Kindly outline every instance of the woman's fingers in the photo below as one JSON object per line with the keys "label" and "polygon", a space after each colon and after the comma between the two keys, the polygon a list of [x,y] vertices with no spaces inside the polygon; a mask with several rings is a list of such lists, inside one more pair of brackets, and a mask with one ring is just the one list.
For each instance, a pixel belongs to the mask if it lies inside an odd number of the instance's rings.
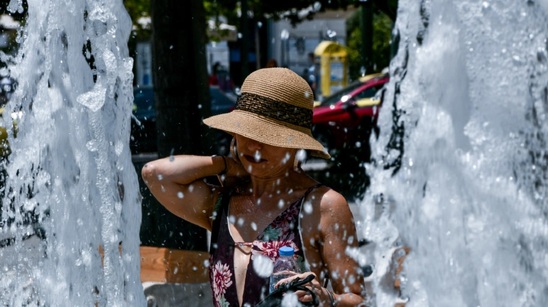
{"label": "woman's fingers", "polygon": [[291,271],[285,271],[284,274],[289,276],[280,280],[274,285],[276,289],[277,288],[280,286],[280,285],[288,283],[296,279],[301,274]]}
{"label": "woman's fingers", "polygon": [[[301,290],[299,290],[294,293],[297,295],[298,301],[303,302],[311,302],[314,300],[312,294],[309,293],[309,292]],[[313,292],[316,294],[317,296],[317,292]]]}
{"label": "woman's fingers", "polygon": [[313,293],[317,299],[321,300],[325,293],[322,291],[322,287],[315,274],[311,272],[300,273],[288,272],[291,276],[288,277],[281,280],[276,283],[275,287],[278,287],[283,284],[292,282],[297,279],[302,280],[313,274],[314,278],[308,283],[301,285],[309,289],[309,291],[299,290],[295,291],[295,294],[300,302],[313,302],[314,298]]}
{"label": "woman's fingers", "polygon": [[304,279],[310,275],[314,275],[314,279],[310,282],[314,282],[319,285],[319,283],[316,278],[316,276],[313,272],[298,273],[287,271],[286,274],[290,276],[280,280],[275,284],[275,288],[276,287],[283,284],[289,283],[297,279],[303,280]]}
{"label": "woman's fingers", "polygon": [[226,174],[227,176],[238,177],[247,176],[248,174],[242,165],[239,161],[231,157],[225,157],[227,164],[227,170]]}

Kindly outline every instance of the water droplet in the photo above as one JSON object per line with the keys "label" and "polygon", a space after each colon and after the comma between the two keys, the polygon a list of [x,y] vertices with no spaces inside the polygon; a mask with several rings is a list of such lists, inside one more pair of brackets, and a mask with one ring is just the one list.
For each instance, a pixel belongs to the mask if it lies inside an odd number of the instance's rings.
{"label": "water droplet", "polygon": [[258,162],[261,160],[261,153],[259,151],[255,151],[254,156],[255,161]]}
{"label": "water droplet", "polygon": [[296,159],[299,161],[304,162],[306,160],[307,156],[306,150],[301,149],[297,151],[296,155]]}
{"label": "water droplet", "polygon": [[303,207],[305,213],[310,214],[313,212],[313,207],[311,203],[312,202],[305,202],[304,207],[304,209]]}
{"label": "water droplet", "polygon": [[297,306],[301,305],[298,300],[298,298],[295,292],[287,292],[283,297],[281,304],[281,306],[285,307],[288,306]]}
{"label": "water droplet", "polygon": [[287,164],[288,162],[291,157],[292,156],[288,153],[287,152],[282,160],[282,161],[283,164]]}
{"label": "water droplet", "polygon": [[356,282],[355,275],[350,275],[352,276],[349,276],[348,280],[350,284],[354,284],[355,280]]}
{"label": "water droplet", "polygon": [[257,254],[258,255],[254,255],[253,262],[253,268],[257,274],[261,277],[267,278],[268,277],[272,274],[273,270],[273,263],[271,259],[263,255]]}

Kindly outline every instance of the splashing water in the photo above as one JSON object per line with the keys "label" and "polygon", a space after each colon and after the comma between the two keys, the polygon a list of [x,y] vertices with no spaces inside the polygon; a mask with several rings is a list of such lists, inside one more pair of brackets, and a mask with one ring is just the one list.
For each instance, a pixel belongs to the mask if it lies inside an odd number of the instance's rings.
{"label": "splashing water", "polygon": [[[126,45],[131,29],[131,21],[121,0],[28,0],[28,16],[26,25],[19,35],[20,49],[16,57],[10,60],[11,75],[18,81],[18,88],[4,112],[7,127],[12,127],[10,113],[22,115],[16,122],[18,136],[9,138],[12,153],[4,166],[8,177],[2,201],[2,236],[15,236],[15,244],[0,249],[0,302],[10,306],[62,306],[68,304],[78,306],[145,306],[139,274],[139,225],[141,211],[137,177],[129,152],[130,119],[132,103],[132,62]],[[12,0],[8,9],[23,12],[22,1]],[[41,237],[28,239],[28,233],[38,232]],[[28,223],[29,211],[34,223]]]}
{"label": "splashing water", "polygon": [[[392,306],[398,295],[383,276],[389,275],[387,261],[395,247],[401,244],[411,248],[404,267],[402,295],[409,298],[408,306],[548,306],[548,235],[546,194],[548,159],[546,152],[548,94],[548,1],[522,0],[477,1],[463,0],[422,1],[400,0],[396,29],[400,41],[398,53],[391,66],[391,79],[380,120],[382,135],[373,144],[376,166],[371,166],[372,185],[361,208],[365,221],[364,236],[376,244],[374,264],[375,301],[378,306]],[[85,306],[96,303],[100,306],[144,306],[144,299],[139,278],[138,236],[140,213],[137,181],[129,153],[129,117],[131,113],[132,65],[126,46],[131,24],[120,0],[29,0],[27,26],[20,36],[21,49],[9,69],[20,84],[5,112],[5,120],[12,126],[10,114],[23,114],[17,119],[18,137],[9,136],[13,153],[5,166],[8,179],[2,202],[2,235],[16,235],[15,245],[0,249],[0,301],[10,306]],[[36,229],[27,225],[23,212],[34,212],[44,232],[35,244],[27,244],[26,235]],[[22,11],[22,1],[12,0],[9,7],[14,11]],[[104,250],[104,262],[100,257],[99,246]],[[383,201],[370,201],[383,194]]]}
{"label": "splashing water", "polygon": [[[399,41],[399,49],[391,65],[391,78],[380,119],[381,136],[372,142],[376,166],[370,166],[372,185],[360,208],[365,219],[364,236],[375,244],[373,281],[376,295],[374,299],[377,306],[393,306],[399,295],[409,298],[407,306],[548,306],[548,145],[548,2],[531,0],[468,1],[464,0],[426,1],[400,0],[395,32]],[[397,246],[406,246],[411,249],[404,263],[401,294],[396,292],[388,277],[394,267],[386,264]]]}

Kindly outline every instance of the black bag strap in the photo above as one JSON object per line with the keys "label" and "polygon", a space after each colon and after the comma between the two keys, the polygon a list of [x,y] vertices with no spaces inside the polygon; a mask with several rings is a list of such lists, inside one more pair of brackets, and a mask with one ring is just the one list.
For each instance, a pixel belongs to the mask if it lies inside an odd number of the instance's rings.
{"label": "black bag strap", "polygon": [[315,292],[304,285],[312,281],[316,277],[312,274],[308,274],[304,279],[297,278],[288,283],[282,284],[277,288],[262,301],[254,306],[259,307],[268,307],[281,306],[281,302],[285,293],[290,292],[295,292],[301,290],[309,293],[312,298],[312,302],[301,302],[301,305],[308,306],[319,306],[319,300]]}

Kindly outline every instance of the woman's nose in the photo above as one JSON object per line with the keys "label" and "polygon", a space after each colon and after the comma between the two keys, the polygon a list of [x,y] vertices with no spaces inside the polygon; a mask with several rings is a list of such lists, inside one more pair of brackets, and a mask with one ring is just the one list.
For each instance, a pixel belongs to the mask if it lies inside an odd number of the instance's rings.
{"label": "woman's nose", "polygon": [[263,148],[261,143],[254,140],[248,139],[246,143],[248,150],[253,151],[257,151]]}

